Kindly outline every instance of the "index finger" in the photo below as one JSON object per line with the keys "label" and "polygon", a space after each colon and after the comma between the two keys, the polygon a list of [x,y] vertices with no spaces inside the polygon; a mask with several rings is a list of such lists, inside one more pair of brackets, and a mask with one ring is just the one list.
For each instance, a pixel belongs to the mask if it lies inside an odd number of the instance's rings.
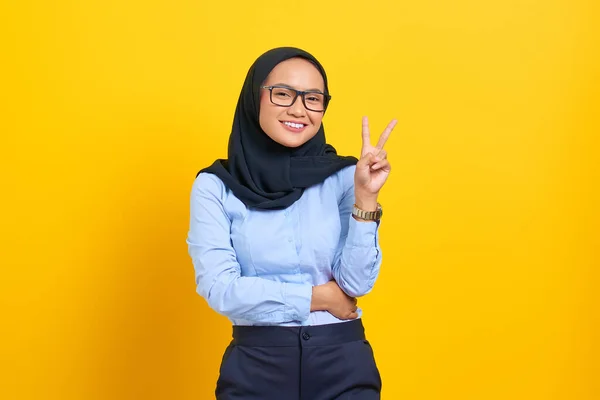
{"label": "index finger", "polygon": [[363,115],[362,120],[362,135],[363,147],[366,145],[370,144],[370,132],[369,128],[368,117]]}
{"label": "index finger", "polygon": [[396,125],[398,121],[394,118],[387,126],[383,133],[381,135],[377,144],[376,148],[381,149],[382,149],[384,145],[388,139],[392,131]]}

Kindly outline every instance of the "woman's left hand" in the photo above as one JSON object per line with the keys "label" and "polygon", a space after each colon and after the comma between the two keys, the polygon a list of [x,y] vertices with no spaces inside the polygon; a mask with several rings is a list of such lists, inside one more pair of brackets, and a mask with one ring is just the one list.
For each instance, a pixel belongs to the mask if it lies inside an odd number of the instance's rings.
{"label": "woman's left hand", "polygon": [[355,184],[355,197],[376,198],[387,179],[391,171],[391,166],[387,158],[387,153],[383,148],[397,122],[396,118],[391,121],[381,135],[376,146],[372,146],[371,142],[368,119],[365,115],[362,120],[362,144],[361,157],[357,164],[354,178]]}

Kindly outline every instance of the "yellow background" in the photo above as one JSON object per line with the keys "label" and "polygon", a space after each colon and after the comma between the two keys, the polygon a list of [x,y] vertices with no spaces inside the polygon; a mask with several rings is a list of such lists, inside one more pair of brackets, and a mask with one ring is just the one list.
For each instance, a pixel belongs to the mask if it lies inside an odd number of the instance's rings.
{"label": "yellow background", "polygon": [[247,68],[261,52],[278,45],[300,46],[317,55],[328,71],[333,99],[325,121],[328,139],[343,155],[359,153],[361,116],[368,115],[376,134],[395,116],[400,121],[387,146],[394,171],[380,198],[386,212],[380,231],[385,260],[375,290],[360,301],[384,383],[383,399],[441,399],[600,399],[598,281],[599,254],[600,108],[598,3],[592,0],[322,1],[205,2],[201,0],[61,1],[9,1],[0,6],[2,47],[1,166],[2,251],[0,399],[211,399],[220,358],[231,334],[228,321],[212,312],[195,292],[193,270],[186,246],[190,186],[198,169],[224,155],[233,112]]}

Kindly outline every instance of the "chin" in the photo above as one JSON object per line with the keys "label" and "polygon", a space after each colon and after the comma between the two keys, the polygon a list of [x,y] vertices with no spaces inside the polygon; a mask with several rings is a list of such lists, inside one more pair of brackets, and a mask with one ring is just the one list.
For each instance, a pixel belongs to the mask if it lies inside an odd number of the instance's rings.
{"label": "chin", "polygon": [[299,147],[305,143],[306,143],[306,140],[301,140],[287,139],[289,140],[284,140],[278,141],[279,143],[280,144],[286,147],[291,148],[295,148]]}
{"label": "chin", "polygon": [[308,141],[314,136],[315,136],[316,132],[312,133],[305,132],[297,134],[291,133],[287,131],[280,131],[278,137],[276,141],[280,144],[287,147],[292,148],[299,147],[304,144]]}
{"label": "chin", "polygon": [[287,147],[294,148],[299,147],[307,142],[312,136],[301,135],[303,136],[289,137],[289,136],[282,138],[281,142],[279,143]]}

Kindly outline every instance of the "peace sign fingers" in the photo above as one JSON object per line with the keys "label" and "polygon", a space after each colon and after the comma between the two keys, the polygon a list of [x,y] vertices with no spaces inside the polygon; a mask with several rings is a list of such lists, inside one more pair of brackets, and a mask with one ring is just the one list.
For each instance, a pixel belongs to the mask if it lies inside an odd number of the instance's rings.
{"label": "peace sign fingers", "polygon": [[387,159],[387,153],[383,148],[397,123],[397,119],[393,119],[387,126],[379,138],[376,146],[371,145],[368,118],[363,115],[362,122],[362,144],[361,157],[356,166],[355,175],[355,192],[362,196],[364,202],[364,196],[371,197],[377,195],[386,181],[391,169],[390,163]]}
{"label": "peace sign fingers", "polygon": [[369,117],[363,116],[362,121],[362,148],[361,155],[365,156],[365,154],[374,150],[382,150],[390,135],[392,131],[396,125],[398,121],[394,119],[389,123],[379,138],[378,142],[374,149],[371,144],[370,137],[370,132],[368,118]]}

